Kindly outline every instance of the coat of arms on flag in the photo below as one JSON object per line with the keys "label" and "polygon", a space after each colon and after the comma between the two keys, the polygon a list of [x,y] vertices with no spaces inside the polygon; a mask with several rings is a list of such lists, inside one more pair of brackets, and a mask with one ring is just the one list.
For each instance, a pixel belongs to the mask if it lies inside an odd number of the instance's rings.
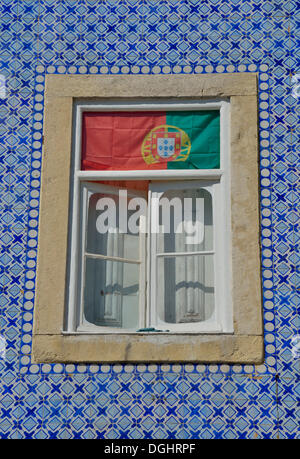
{"label": "coat of arms on flag", "polygon": [[[176,137],[172,136],[164,137],[156,137],[156,146],[155,144],[157,154],[156,156],[158,159],[158,156],[164,159],[172,158],[176,153],[176,150],[180,150],[180,146],[179,143],[180,139],[179,135],[175,134]],[[175,143],[176,139],[178,141]]]}
{"label": "coat of arms on flag", "polygon": [[187,134],[181,129],[175,126],[163,125],[151,130],[145,137],[142,147],[142,154],[144,159],[147,164],[157,163],[163,161],[185,161],[189,154],[191,146],[190,140]]}

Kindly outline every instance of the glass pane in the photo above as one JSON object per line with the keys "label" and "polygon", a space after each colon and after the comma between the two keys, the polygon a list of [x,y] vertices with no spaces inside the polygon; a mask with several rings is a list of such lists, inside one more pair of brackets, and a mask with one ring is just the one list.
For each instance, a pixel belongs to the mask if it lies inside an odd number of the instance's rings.
{"label": "glass pane", "polygon": [[159,221],[160,227],[160,232],[158,235],[158,253],[200,251],[206,251],[213,250],[213,225],[212,196],[206,189],[188,189],[186,190],[172,190],[165,192],[160,201]]}
{"label": "glass pane", "polygon": [[[135,211],[127,210],[127,217],[123,223],[124,228],[121,228],[119,210],[119,197],[114,195],[101,193],[95,193],[89,198],[88,211],[87,234],[87,243],[86,250],[88,253],[99,254],[130,259],[139,259],[139,235],[131,232],[127,226],[127,221]],[[125,233],[120,232],[120,229],[125,231]]]}
{"label": "glass pane", "polygon": [[191,256],[161,257],[157,257],[157,300],[159,319],[164,322],[172,324],[183,323],[193,323],[208,320],[212,315],[214,311],[214,255],[189,255]]}
{"label": "glass pane", "polygon": [[94,259],[86,257],[86,264],[85,282],[84,297],[84,315],[86,320],[91,323],[100,326],[116,327],[137,330],[139,323],[139,264],[126,263],[99,259]]}

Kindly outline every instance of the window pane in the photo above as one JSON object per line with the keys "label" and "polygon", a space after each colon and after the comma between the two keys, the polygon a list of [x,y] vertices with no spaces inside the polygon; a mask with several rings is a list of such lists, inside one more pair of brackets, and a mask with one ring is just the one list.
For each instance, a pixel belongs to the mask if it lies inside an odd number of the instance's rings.
{"label": "window pane", "polygon": [[204,251],[213,250],[213,225],[212,196],[206,189],[188,189],[186,190],[172,190],[165,192],[160,200],[159,222],[160,226],[160,232],[158,236],[158,253],[173,252],[200,251]]}
{"label": "window pane", "polygon": [[166,257],[157,257],[157,296],[158,314],[161,321],[172,324],[181,323],[192,323],[207,320],[212,316],[214,309],[214,259],[213,255],[193,255],[187,256]]}
{"label": "window pane", "polygon": [[139,322],[139,264],[127,263],[98,259],[94,259],[87,257],[86,262],[85,284],[84,295],[84,313],[86,321],[99,326],[117,327],[137,330]]}
{"label": "window pane", "polygon": [[[88,213],[87,236],[87,243],[86,250],[88,253],[99,254],[130,259],[139,259],[139,235],[129,231],[127,223],[127,217],[122,224],[124,233],[120,232],[122,229],[120,222],[119,207],[119,198],[115,195],[100,193],[95,193],[89,198]],[[135,211],[126,210],[128,219]]]}

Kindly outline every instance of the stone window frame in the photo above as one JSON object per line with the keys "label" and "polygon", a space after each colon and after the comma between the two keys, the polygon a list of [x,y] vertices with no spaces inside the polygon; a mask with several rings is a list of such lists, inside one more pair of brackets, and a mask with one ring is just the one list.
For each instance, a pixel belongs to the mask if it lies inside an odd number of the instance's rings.
{"label": "stone window frame", "polygon": [[[261,363],[263,359],[263,334],[260,253],[258,135],[257,74],[237,74],[183,75],[149,75],[145,76],[123,75],[47,75],[45,91],[42,174],[38,253],[33,338],[33,361],[37,363],[48,362],[81,363],[104,362],[196,362],[219,363]],[[67,252],[69,229],[70,173],[71,168],[73,111],[75,100],[89,98],[107,100],[143,99],[164,100],[168,98],[198,100],[212,98],[228,98],[230,102],[231,206],[232,280],[231,290],[234,322],[234,332],[230,334],[104,334],[64,334],[67,267]]]}

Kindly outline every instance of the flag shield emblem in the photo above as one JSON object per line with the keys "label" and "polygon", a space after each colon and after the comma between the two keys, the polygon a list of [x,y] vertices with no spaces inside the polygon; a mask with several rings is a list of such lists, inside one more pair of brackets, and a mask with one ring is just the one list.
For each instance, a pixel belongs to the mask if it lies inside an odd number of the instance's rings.
{"label": "flag shield emblem", "polygon": [[162,125],[164,126],[159,126],[150,131],[145,138],[142,147],[142,154],[146,163],[151,164],[159,162],[179,161],[183,161],[188,157],[191,146],[190,139],[186,133],[178,127],[174,126]]}
{"label": "flag shield emblem", "polygon": [[164,159],[168,160],[173,159],[180,153],[181,139],[180,133],[158,133],[153,135],[153,142],[152,146],[153,154],[156,159]]}

